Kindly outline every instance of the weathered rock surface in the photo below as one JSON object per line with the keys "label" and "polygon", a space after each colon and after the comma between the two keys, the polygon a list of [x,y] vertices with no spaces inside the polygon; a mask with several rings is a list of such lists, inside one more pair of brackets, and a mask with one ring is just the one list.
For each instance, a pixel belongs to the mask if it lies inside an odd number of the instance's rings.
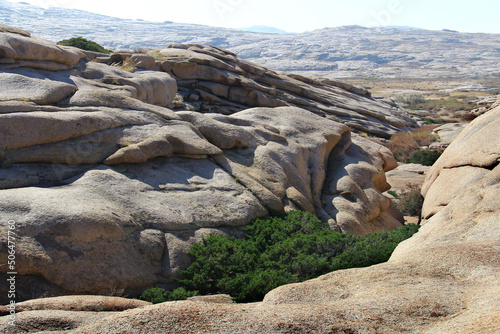
{"label": "weathered rock surface", "polygon": [[[399,194],[406,192],[408,192],[411,188],[416,186],[420,188],[424,182],[426,173],[429,171],[430,167],[417,164],[399,164],[398,167],[386,173],[386,177],[387,181],[391,186],[391,190]],[[386,192],[385,195],[391,197],[393,197]]]}
{"label": "weathered rock surface", "polygon": [[229,114],[245,109],[249,106],[258,107],[299,106],[326,118],[343,123],[354,129],[381,137],[390,137],[390,135],[416,125],[413,119],[403,110],[391,101],[382,99],[372,99],[366,90],[343,83],[318,77],[308,77],[272,71],[239,58],[233,53],[223,49],[195,44],[175,44],[159,52],[162,57],[161,69],[175,77],[180,88],[179,92],[186,103],[180,107],[203,112],[214,112]]}
{"label": "weathered rock surface", "polygon": [[60,46],[48,41],[31,35],[27,32],[23,30],[2,25],[0,32],[0,55],[2,64],[9,64],[10,67],[17,67],[28,66],[34,68],[49,70],[57,70],[68,69],[82,59],[87,59],[85,53],[75,48]]}
{"label": "weathered rock surface", "polygon": [[460,133],[469,123],[448,123],[438,127],[433,130],[433,133],[437,135],[438,141],[430,145],[430,149],[443,150],[450,145],[450,144]]}
{"label": "weathered rock surface", "polygon": [[500,161],[500,143],[498,134],[500,127],[500,107],[496,107],[468,125],[456,138],[441,157],[435,163],[428,174],[421,193],[426,197],[422,213],[423,218],[430,218],[450,203],[452,199],[461,195],[469,188],[480,183],[497,168]]}
{"label": "weathered rock surface", "polygon": [[[49,310],[70,311],[80,312],[84,311],[91,312],[111,312],[122,311],[135,308],[151,305],[151,303],[144,301],[117,297],[99,296],[61,296],[63,297],[42,298],[16,303],[16,312],[37,311]],[[0,306],[0,315],[8,315],[10,311],[4,306]]]}
{"label": "weathered rock surface", "polygon": [[[137,163],[112,166],[97,165],[75,170],[69,165],[63,167],[72,178],[61,180],[57,186],[39,187],[39,168],[23,175],[25,188],[10,188],[8,182],[0,193],[0,208],[6,218],[19,222],[18,263],[20,275],[40,277],[63,290],[78,293],[105,293],[112,290],[127,291],[161,282],[167,283],[190,262],[185,254],[190,245],[219,228],[244,226],[254,218],[285,210],[299,209],[315,212],[328,221],[335,230],[367,233],[401,226],[401,219],[392,209],[391,202],[380,193],[388,188],[383,172],[395,163],[386,148],[373,146],[363,139],[356,138],[351,142],[348,128],[338,123],[327,121],[304,110],[286,107],[276,109],[256,108],[230,116],[201,114],[186,112],[179,114],[182,119],[192,119],[198,130],[191,123],[176,121],[168,126],[169,132],[155,142],[150,139],[123,147],[106,159],[105,163]],[[8,161],[29,157],[31,162],[50,162],[65,163],[64,158],[86,158],[67,148],[76,148],[100,142],[106,135],[85,136],[78,144],[47,144],[29,151],[22,149],[5,152]],[[191,158],[178,157],[157,159],[147,162],[133,153],[154,152],[149,156],[156,156],[154,147],[165,148],[168,142],[173,142],[167,153],[188,154]],[[213,135],[218,123],[232,131],[220,131],[222,136]],[[89,149],[88,159],[101,156],[102,151]],[[16,172],[10,167],[6,178]],[[120,152],[130,148],[129,152],[119,157]],[[339,147],[338,152],[332,155],[333,147]],[[19,291],[32,292],[27,286]],[[20,164],[19,172],[27,172]],[[329,159],[337,160],[332,167]],[[322,191],[323,183],[329,186]],[[214,144],[224,147],[223,151]]]}
{"label": "weathered rock surface", "polygon": [[427,195],[424,207],[435,200],[428,195],[434,191],[446,194],[450,184],[461,182],[462,174],[448,175],[447,183],[439,183],[443,170],[467,167],[478,169],[481,175],[450,197],[437,213],[429,217],[418,233],[398,246],[388,262],[370,267],[338,271],[303,283],[282,286],[270,292],[261,303],[243,304],[218,304],[190,301],[167,303],[130,310],[101,319],[71,331],[75,333],[115,332],[140,333],[155,333],[159,331],[181,333],[316,333],[396,333],[407,332],[430,333],[495,333],[500,331],[500,196],[500,179],[498,123],[500,107],[489,112],[472,122],[449,147],[428,175],[424,188]]}
{"label": "weathered rock surface", "polygon": [[[372,100],[366,91],[342,83],[274,72],[240,59],[225,50],[197,45],[182,45],[162,51],[166,59],[159,64],[147,56],[130,54],[100,55],[63,49],[60,58],[51,55],[59,47],[12,28],[4,27],[1,35],[16,36],[16,57],[29,61],[42,61],[42,56],[67,66],[57,71],[9,64],[0,65],[0,82],[7,87],[0,94],[0,207],[3,219],[15,221],[18,235],[16,259],[19,299],[68,294],[136,294],[155,284],[170,285],[190,260],[186,253],[192,244],[211,234],[239,235],[242,227],[258,217],[299,209],[317,214],[335,230],[362,234],[399,227],[403,220],[382,192],[389,188],[384,173],[397,165],[388,149],[350,132],[349,126],[386,135],[408,126],[405,113],[389,102]],[[188,95],[197,95],[202,107],[209,100],[213,112],[169,109],[179,87],[184,91],[190,87],[198,87]],[[1,278],[6,274],[6,236],[2,234],[0,260]],[[129,73],[118,66],[129,61],[142,68]],[[35,53],[21,53],[23,43]]]}

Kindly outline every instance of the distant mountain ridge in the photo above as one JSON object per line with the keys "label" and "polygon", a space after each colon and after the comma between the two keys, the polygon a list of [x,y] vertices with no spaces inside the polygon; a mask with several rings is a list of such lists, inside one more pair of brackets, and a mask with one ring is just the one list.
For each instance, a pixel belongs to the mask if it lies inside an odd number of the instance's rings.
{"label": "distant mountain ridge", "polygon": [[5,24],[25,29],[38,36],[54,41],[80,36],[95,41],[111,50],[127,50],[163,48],[174,43],[197,43],[216,46],[233,51],[243,58],[276,70],[300,72],[335,78],[355,77],[456,78],[480,78],[500,76],[500,34],[451,33],[447,31],[432,31],[420,29],[369,28],[354,26],[327,28],[299,34],[285,34],[253,32],[191,24],[176,23],[167,21],[162,23],[115,18],[79,10],[58,8],[45,9],[24,3],[16,3],[0,0],[0,21]]}

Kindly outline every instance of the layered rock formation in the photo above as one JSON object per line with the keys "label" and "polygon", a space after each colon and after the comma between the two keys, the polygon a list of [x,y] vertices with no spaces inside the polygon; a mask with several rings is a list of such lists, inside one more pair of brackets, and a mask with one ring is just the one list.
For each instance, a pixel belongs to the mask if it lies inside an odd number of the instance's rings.
{"label": "layered rock formation", "polygon": [[387,138],[396,133],[416,125],[415,121],[402,109],[391,100],[371,98],[370,93],[364,89],[341,82],[318,77],[308,77],[269,70],[261,66],[245,61],[232,52],[218,48],[194,44],[175,44],[160,51],[156,58],[162,59],[155,64],[151,56],[149,66],[145,65],[147,56],[142,55],[139,61],[139,55],[127,54],[115,54],[108,57],[98,57],[97,61],[108,63],[123,62],[135,63],[139,67],[152,69],[157,68],[170,74],[177,79],[181,100],[175,101],[173,107],[206,113],[220,113],[228,115],[252,107],[266,107],[297,106],[334,121],[343,123],[356,130],[377,136]]}
{"label": "layered rock formation", "polygon": [[[397,333],[407,332],[430,333],[495,333],[500,331],[500,248],[500,165],[500,144],[498,135],[500,108],[496,108],[472,122],[449,147],[428,175],[424,188],[426,196],[424,207],[428,220],[416,235],[399,245],[388,262],[370,267],[338,271],[303,283],[282,286],[270,292],[262,303],[242,304],[213,303],[207,300],[166,303],[121,312],[81,326],[69,332],[80,333],[111,332],[144,333],[171,332],[180,333]],[[462,168],[467,168],[475,177],[464,184]],[[433,192],[445,195],[436,210]],[[448,192],[452,184],[461,184],[460,191]],[[82,316],[74,311],[72,316],[77,319]],[[36,313],[31,315],[31,319],[36,319]],[[446,177],[446,184],[439,180]],[[65,312],[61,317],[69,317]]]}
{"label": "layered rock formation", "polygon": [[[189,262],[186,252],[193,243],[212,233],[234,235],[255,218],[297,209],[313,212],[339,231],[363,234],[398,227],[404,220],[381,192],[390,189],[383,174],[396,166],[393,156],[386,148],[352,133],[347,125],[386,136],[413,124],[405,113],[390,103],[372,99],[367,92],[345,84],[280,74],[241,60],[228,51],[202,46],[178,46],[162,51],[164,60],[158,61],[147,55],[97,54],[55,45],[16,28],[2,26],[0,34],[0,87],[0,212],[3,220],[16,222],[18,287],[19,299],[62,294],[136,294],[155,284],[168,285]],[[198,95],[200,113],[176,95],[178,84],[182,96]],[[0,271],[6,272],[6,237],[1,235]],[[123,70],[126,64],[139,68],[132,72]]]}

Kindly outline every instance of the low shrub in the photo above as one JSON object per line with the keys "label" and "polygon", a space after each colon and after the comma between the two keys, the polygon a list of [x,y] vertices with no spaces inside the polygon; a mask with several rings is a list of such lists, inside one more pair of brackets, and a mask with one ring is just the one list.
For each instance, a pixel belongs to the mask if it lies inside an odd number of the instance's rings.
{"label": "low shrub", "polygon": [[421,164],[427,166],[432,166],[442,154],[442,153],[437,151],[419,150],[421,151],[414,152],[411,157],[411,158],[407,160],[407,163],[412,163]]}
{"label": "low shrub", "polygon": [[411,107],[415,107],[422,104],[426,102],[426,100],[424,96],[420,94],[413,94],[409,95],[396,96],[395,101],[406,106]]}
{"label": "low shrub", "polygon": [[409,190],[398,195],[398,199],[395,203],[395,207],[405,216],[416,216],[420,217],[423,203],[423,198],[421,194],[421,188],[415,185],[410,185]]}
{"label": "low shrub", "polygon": [[125,71],[133,73],[137,67],[137,66],[139,62],[138,60],[133,60],[130,58],[128,58],[122,62],[110,64],[113,66],[120,68]]}
{"label": "low shrub", "polygon": [[389,190],[388,193],[389,194],[395,198],[399,198],[400,195],[395,191],[391,190]]}
{"label": "low shrub", "polygon": [[436,125],[428,125],[417,129],[413,132],[406,132],[393,135],[386,145],[393,153],[397,161],[407,163],[419,163],[424,165],[431,166],[439,157],[441,153],[433,151],[421,150],[421,147],[428,146],[432,143],[437,141],[438,139],[437,135],[432,132]]}
{"label": "low shrub", "polygon": [[412,152],[417,151],[423,146],[429,146],[433,142],[437,141],[438,137],[434,134],[432,132],[436,126],[434,125],[428,125],[414,130],[414,132],[404,132],[393,135],[387,144],[387,146],[393,153]]}
{"label": "low shrub", "polygon": [[478,115],[473,113],[466,113],[462,115],[461,119],[466,122],[471,122],[478,117]]}
{"label": "low shrub", "polygon": [[212,235],[192,247],[188,253],[192,259],[192,265],[182,272],[184,278],[178,281],[186,290],[196,290],[203,294],[215,294],[222,293],[229,294],[238,302],[249,302],[261,300],[267,292],[281,285],[307,280],[335,270],[370,265],[387,261],[397,244],[415,233],[419,227],[415,225],[404,226],[395,231],[359,236],[351,234],[343,234],[332,231],[327,224],[308,213],[294,211],[283,217],[273,217],[266,219],[257,219],[245,229],[245,237],[241,239]]}
{"label": "low shrub", "polygon": [[442,124],[443,122],[444,121],[434,119],[429,117],[422,117],[422,120],[426,122],[426,123],[431,125],[432,124]]}
{"label": "low shrub", "polygon": [[180,287],[172,291],[168,291],[161,288],[155,287],[144,291],[140,298],[142,300],[148,301],[154,304],[178,300],[185,300],[190,297],[197,295],[199,291],[186,291],[185,287]]}
{"label": "low shrub", "polygon": [[57,42],[57,45],[71,46],[79,48],[83,50],[84,50],[103,53],[111,53],[112,51],[106,49],[97,43],[93,41],[80,37],[75,37],[77,38],[73,38],[67,39]]}

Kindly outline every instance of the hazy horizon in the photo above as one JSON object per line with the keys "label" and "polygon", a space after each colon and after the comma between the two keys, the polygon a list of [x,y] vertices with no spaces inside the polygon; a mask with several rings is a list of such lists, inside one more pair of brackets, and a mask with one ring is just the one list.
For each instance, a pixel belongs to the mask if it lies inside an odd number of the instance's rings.
{"label": "hazy horizon", "polygon": [[488,0],[478,0],[473,3],[459,3],[448,0],[443,0],[439,2],[427,0],[359,0],[348,3],[335,0],[311,0],[306,2],[295,0],[265,0],[193,0],[189,2],[167,1],[160,3],[150,0],[143,0],[140,7],[125,4],[121,1],[110,0],[106,1],[88,0],[84,2],[72,0],[6,0],[10,2],[25,2],[35,6],[46,8],[53,7],[72,8],[109,16],[158,22],[171,21],[179,23],[189,23],[238,29],[256,26],[269,26],[289,32],[304,32],[329,27],[356,25],[367,27],[394,26],[405,26],[433,30],[448,29],[471,33],[500,33],[500,22],[495,15],[500,11],[500,3],[493,3]]}

